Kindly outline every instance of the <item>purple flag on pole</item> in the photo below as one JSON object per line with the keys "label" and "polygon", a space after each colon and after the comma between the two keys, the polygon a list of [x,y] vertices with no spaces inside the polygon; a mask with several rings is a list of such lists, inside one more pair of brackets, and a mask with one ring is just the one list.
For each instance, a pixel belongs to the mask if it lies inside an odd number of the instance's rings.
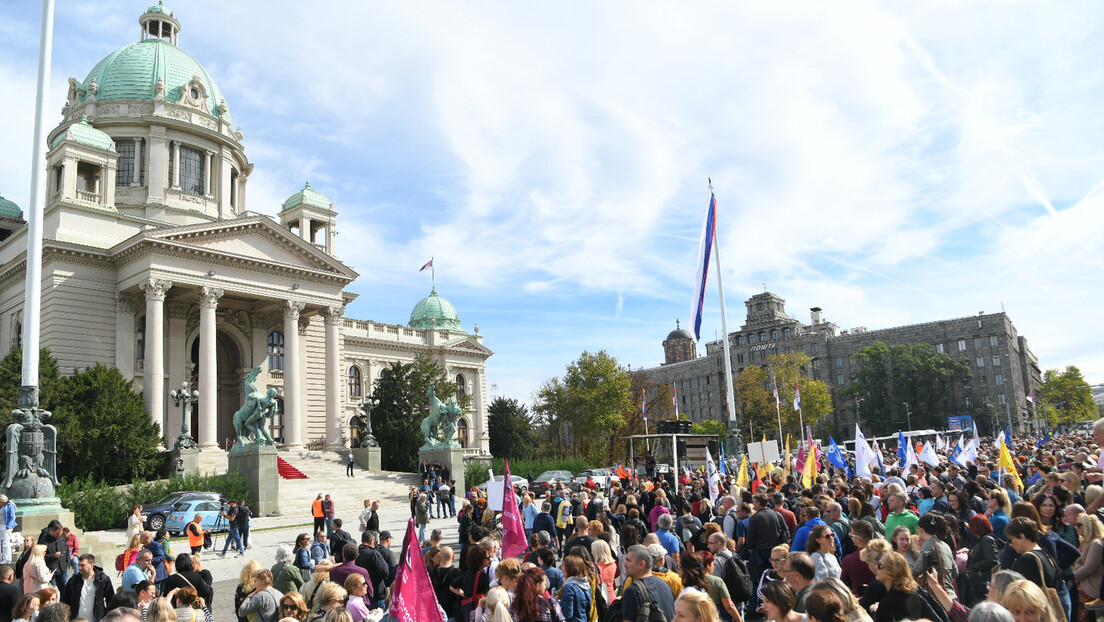
{"label": "purple flag on pole", "polygon": [[515,492],[511,481],[508,460],[505,460],[504,489],[501,522],[503,530],[502,558],[506,559],[517,556],[524,552],[527,547],[524,524],[521,518]]}
{"label": "purple flag on pole", "polygon": [[445,622],[445,615],[438,603],[415,533],[414,518],[409,518],[395,580],[393,584],[389,615],[391,619],[403,622]]}

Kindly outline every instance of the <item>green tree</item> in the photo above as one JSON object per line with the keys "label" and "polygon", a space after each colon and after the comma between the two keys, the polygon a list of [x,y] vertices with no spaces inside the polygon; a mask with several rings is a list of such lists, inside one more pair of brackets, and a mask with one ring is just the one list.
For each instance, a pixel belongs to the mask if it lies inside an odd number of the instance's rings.
{"label": "green tree", "polygon": [[889,412],[890,399],[889,392],[889,367],[890,349],[884,342],[876,341],[873,345],[862,348],[854,357],[856,368],[851,375],[851,383],[839,390],[840,398],[852,401],[857,420],[869,429],[882,429],[882,420],[885,413]]}
{"label": "green tree", "polygon": [[97,364],[62,380],[62,402],[54,410],[53,424],[58,428],[58,475],[68,479],[92,475],[97,481],[119,484],[153,476],[162,462],[158,447],[162,432],[145,411],[144,401],[117,369]]}
{"label": "green tree", "polygon": [[[802,438],[805,432],[800,429],[803,422],[805,426],[815,426],[832,412],[831,392],[826,383],[819,380],[810,380],[806,373],[813,358],[801,351],[768,356],[768,364],[778,384],[781,401],[780,409],[784,434],[793,434],[795,439]],[[794,407],[794,397],[799,386],[801,397],[801,407],[800,414]],[[779,440],[784,443],[784,439]]]}
{"label": "green tree", "polygon": [[901,344],[890,349],[890,363],[892,378],[891,395],[894,403],[889,411],[899,413],[898,420],[915,429],[941,428],[948,415],[953,414],[952,386],[967,382],[972,376],[969,364],[963,359],[953,359],[945,353],[936,353],[930,344]]}
{"label": "green tree", "polygon": [[1043,382],[1038,391],[1039,407],[1046,416],[1051,424],[1074,422],[1093,419],[1100,411],[1093,399],[1092,389],[1086,381],[1077,367],[1068,365],[1062,373],[1055,369],[1047,370],[1043,376]]}
{"label": "green tree", "polygon": [[499,396],[488,406],[488,423],[490,439],[490,453],[497,458],[516,459],[529,457],[532,446],[531,437],[533,430],[533,423],[526,406],[517,400]]}
{"label": "green tree", "polygon": [[[382,467],[387,470],[404,471],[415,471],[418,460],[418,451],[424,442],[420,426],[422,421],[429,413],[428,388],[433,383],[437,398],[444,402],[457,394],[457,385],[446,378],[443,370],[427,357],[420,355],[411,363],[404,364],[396,362],[383,369],[374,384],[373,397],[379,399],[379,405],[373,412],[373,430],[383,450],[381,457]],[[470,397],[464,396],[457,401],[465,411],[470,405]]]}
{"label": "green tree", "polygon": [[734,382],[734,399],[739,428],[746,442],[758,441],[764,433],[771,437],[778,436],[777,425],[778,420],[772,386],[766,370],[756,366],[749,366],[739,373]]}
{"label": "green tree", "polygon": [[618,435],[625,427],[637,406],[630,395],[632,381],[628,372],[604,350],[594,354],[584,351],[577,360],[567,366],[563,379],[554,378],[544,384],[538,392],[534,410],[545,427],[550,441],[554,441],[563,454],[585,458],[594,465],[611,460],[617,447]]}
{"label": "green tree", "polygon": [[713,420],[706,420],[699,423],[692,423],[692,434],[701,434],[716,435],[723,439],[727,437],[727,425],[719,421]]}
{"label": "green tree", "polygon": [[[19,391],[22,381],[22,350],[13,348],[0,362],[0,425],[4,430],[11,421],[11,413],[17,406]],[[62,381],[57,362],[46,349],[41,349],[39,359],[39,407],[52,412],[59,406],[62,395]]]}

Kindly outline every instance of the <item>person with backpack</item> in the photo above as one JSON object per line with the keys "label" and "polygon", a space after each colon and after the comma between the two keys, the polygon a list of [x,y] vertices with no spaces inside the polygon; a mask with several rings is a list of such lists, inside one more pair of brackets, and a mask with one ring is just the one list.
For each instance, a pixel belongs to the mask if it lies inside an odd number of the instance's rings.
{"label": "person with backpack", "polygon": [[621,601],[621,619],[625,622],[670,622],[674,617],[674,597],[666,582],[654,576],[651,571],[652,561],[648,548],[642,545],[633,545],[627,551],[625,557],[626,574],[634,580],[625,591]]}
{"label": "person with backpack", "polygon": [[[770,567],[770,557],[772,549],[779,545],[790,541],[789,530],[782,516],[769,507],[769,500],[766,494],[758,494],[753,496],[754,512],[749,519],[746,541],[746,547],[749,557],[749,572],[752,585],[758,585],[762,574]],[[759,604],[757,595],[754,591],[751,595],[749,610],[755,611]]]}
{"label": "person with backpack", "polygon": [[[709,550],[711,561],[711,573],[721,580],[732,602],[741,603],[748,601],[752,594],[752,583],[746,562],[739,556],[727,549],[726,540],[721,532],[710,536]],[[728,607],[722,608],[718,605],[722,618],[727,615],[725,611]],[[732,621],[740,618],[731,617]]]}
{"label": "person with backpack", "polygon": [[686,553],[683,558],[684,562],[679,571],[683,581],[684,589],[696,590],[706,593],[717,609],[723,621],[728,622],[744,622],[723,580],[714,574],[714,564],[715,560],[712,554],[707,551],[700,553]]}

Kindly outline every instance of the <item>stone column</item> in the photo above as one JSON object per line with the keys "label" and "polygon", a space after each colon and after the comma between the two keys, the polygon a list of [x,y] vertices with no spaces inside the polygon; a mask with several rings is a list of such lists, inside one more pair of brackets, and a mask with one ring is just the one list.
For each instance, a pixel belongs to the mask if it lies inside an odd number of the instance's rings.
{"label": "stone column", "polygon": [[141,176],[143,163],[142,150],[142,138],[134,138],[134,145],[135,154],[134,159],[134,167],[133,176],[130,185],[133,186],[137,186],[141,185]]}
{"label": "stone column", "polygon": [[166,178],[168,149],[167,133],[164,127],[155,125],[150,128],[148,168],[147,182],[148,194],[148,201],[152,204],[164,204],[165,189],[169,184]]}
{"label": "stone column", "polygon": [[299,449],[303,447],[302,435],[303,423],[301,405],[301,393],[299,333],[299,316],[306,304],[289,300],[284,303],[284,402],[285,408],[284,419],[284,449]]}
{"label": "stone column", "polygon": [[166,437],[164,410],[165,400],[164,377],[164,302],[167,292],[172,286],[172,281],[150,278],[146,282],[139,284],[146,297],[146,311],[145,370],[144,393],[151,420],[161,428],[162,438]]}
{"label": "stone column", "polygon": [[343,319],[343,307],[327,307],[324,312],[325,326],[325,343],[326,353],[325,357],[326,383],[326,430],[327,448],[336,451],[344,449],[343,434],[341,387],[343,375],[341,371],[340,358],[340,329]]}
{"label": "stone column", "polygon": [[200,396],[199,413],[200,419],[199,430],[192,432],[199,438],[200,449],[218,449],[217,422],[218,390],[216,312],[218,301],[223,295],[223,290],[203,286],[200,291],[200,342],[199,363],[200,367],[199,388]]}
{"label": "stone column", "polygon": [[179,141],[173,141],[173,175],[170,184],[173,189],[179,189],[180,169],[180,163],[181,159],[180,155],[181,147]]}
{"label": "stone column", "polygon": [[312,235],[312,221],[304,215],[300,221],[300,232],[303,239],[312,244],[314,243]]}
{"label": "stone column", "polygon": [[212,193],[213,181],[211,176],[213,171],[212,162],[215,154],[211,151],[207,151],[204,160],[204,195],[209,197]]}
{"label": "stone column", "polygon": [[137,303],[134,297],[126,294],[119,293],[115,295],[116,305],[115,356],[115,366],[126,380],[132,380],[134,376],[135,348],[135,319]]}

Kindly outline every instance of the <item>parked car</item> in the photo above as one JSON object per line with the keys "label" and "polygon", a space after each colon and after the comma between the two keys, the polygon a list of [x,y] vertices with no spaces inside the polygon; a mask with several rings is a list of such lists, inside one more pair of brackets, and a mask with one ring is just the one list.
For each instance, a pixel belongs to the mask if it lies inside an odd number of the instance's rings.
{"label": "parked car", "polygon": [[214,500],[221,503],[225,501],[221,494],[216,492],[188,491],[178,491],[167,495],[158,501],[148,504],[144,504],[141,514],[144,522],[145,528],[155,533],[165,526],[167,517],[180,502],[195,500]]}
{"label": "parked car", "polygon": [[562,470],[551,470],[543,472],[535,479],[530,488],[530,490],[537,494],[543,495],[556,483],[561,483],[565,485],[570,486],[573,481],[574,477],[570,471]]}
{"label": "parked car", "polygon": [[219,520],[223,504],[220,500],[206,499],[195,499],[179,503],[167,517],[165,527],[171,535],[177,535],[183,532],[185,528],[193,519],[197,513],[202,516],[201,525],[203,529],[210,529],[212,533],[224,531],[228,531],[229,527],[225,519]]}
{"label": "parked car", "polygon": [[[511,474],[511,482],[518,494],[524,494],[528,489],[528,480],[524,477]],[[478,486],[482,491],[486,492],[488,487],[488,482],[484,482]],[[503,481],[503,476],[501,475],[494,476],[494,481],[499,482]]]}
{"label": "parked car", "polygon": [[580,471],[575,477],[571,486],[573,491],[580,491],[584,486],[589,476],[592,477],[596,485],[598,490],[604,489],[607,477],[613,477],[613,472],[607,468],[598,468]]}

